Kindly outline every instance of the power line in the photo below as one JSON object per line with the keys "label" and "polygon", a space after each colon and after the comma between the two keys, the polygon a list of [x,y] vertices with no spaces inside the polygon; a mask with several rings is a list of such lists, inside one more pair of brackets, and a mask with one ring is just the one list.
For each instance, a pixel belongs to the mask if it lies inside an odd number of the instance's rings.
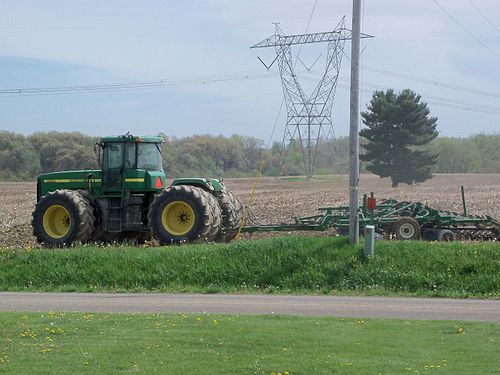
{"label": "power line", "polygon": [[[15,89],[0,89],[0,97],[37,96],[44,96],[105,91],[109,92],[137,90],[177,86],[213,84],[230,81],[254,79],[273,77],[277,75],[277,72],[270,71],[265,73],[255,74],[245,74],[239,75],[235,73],[225,76],[218,74],[209,75],[209,76],[178,80],[167,80],[163,79],[159,80],[125,83],[51,87],[38,87]],[[363,69],[382,74],[431,85],[479,95],[496,98],[500,98],[500,94],[460,86],[442,82],[434,81],[418,77],[368,66],[362,66]],[[497,114],[499,108],[469,102],[437,97],[432,97],[432,99],[448,102],[449,106],[454,105],[454,109],[458,105],[461,109],[490,114]],[[365,85],[377,88],[387,88],[384,86],[367,83]],[[283,105],[282,102],[276,118],[279,118]],[[276,119],[272,134],[277,124]],[[431,96],[427,95],[425,97],[431,99]]]}
{"label": "power line", "polygon": [[[201,78],[188,80],[188,79],[172,81],[163,80],[147,81],[132,83],[102,84],[104,85],[47,87],[43,88],[7,89],[0,90],[0,97],[27,96],[40,96],[68,94],[101,91],[119,91],[136,90],[156,88],[178,86],[201,84],[208,84],[239,80],[256,79],[263,78],[274,77],[279,73],[271,71],[266,73],[250,75],[232,75],[216,78],[217,75],[211,75],[215,78]],[[415,81],[475,94],[497,98],[500,98],[500,94],[492,93],[434,81],[424,79],[417,77],[392,72],[372,67],[363,66],[364,69],[370,70],[379,73]],[[497,115],[500,110],[499,108],[470,102],[451,99],[428,95],[424,97],[437,101],[443,106],[448,103],[446,106],[466,110],[489,114],[493,114]],[[371,87],[381,89],[388,87],[367,82],[364,85]],[[283,102],[277,115],[273,132],[282,109]],[[310,74],[319,74],[311,71]],[[366,92],[372,92],[368,90],[362,90]]]}
{"label": "power line", "polygon": [[102,90],[120,88],[131,88],[147,86],[156,86],[179,85],[185,84],[208,83],[213,81],[261,77],[267,73],[256,73],[252,71],[255,74],[245,74],[236,72],[228,75],[213,74],[203,77],[197,77],[174,80],[161,79],[155,80],[135,82],[86,85],[65,86],[51,87],[44,87],[5,89],[0,89],[1,94],[5,93],[9,94],[14,93],[30,93],[56,91],[63,91],[96,90]]}
{"label": "power line", "polygon": [[[422,98],[429,104],[432,104],[436,106],[445,107],[486,114],[500,116],[500,108],[491,106],[486,106],[479,104],[445,98],[422,94]],[[340,84],[341,87],[348,89],[350,87],[346,84]],[[368,93],[372,93],[369,89],[364,89],[362,90]],[[373,86],[366,82],[365,86]],[[378,85],[376,86],[383,87]]]}
{"label": "power line", "polygon": [[[266,73],[249,75],[249,74],[239,76],[235,74],[223,77],[214,75],[203,78],[178,80],[174,81],[160,80],[131,83],[121,83],[113,84],[69,86],[37,88],[13,89],[4,89],[0,90],[0,97],[35,96],[43,96],[105,91],[109,91],[114,92],[119,91],[138,90],[156,88],[202,84],[209,84],[239,80],[255,79],[273,77],[279,73],[271,71]],[[404,74],[397,73],[377,68],[366,66],[361,68],[379,73],[414,81],[479,95],[497,98],[500,98],[500,94],[493,93],[425,79]],[[469,102],[427,95],[424,97],[433,100],[432,104],[454,108],[488,114],[499,115],[500,108]],[[386,86],[365,82],[364,85],[381,89],[386,88]],[[284,103],[281,103],[272,132],[273,134]],[[363,89],[364,93],[372,91]],[[311,71],[310,74],[316,74]]]}
{"label": "power line", "polygon": [[306,28],[304,34],[307,34],[309,30],[310,25],[315,11],[318,1],[319,0],[315,0],[314,4],[309,17]]}
{"label": "power line", "polygon": [[456,109],[463,110],[480,113],[498,116],[500,116],[500,111],[494,112],[495,111],[484,110],[472,107],[463,106],[451,104],[449,103],[445,103],[438,101],[430,100],[426,100],[427,103],[432,104],[436,106],[446,107]]}
{"label": "power line", "polygon": [[[465,101],[446,98],[441,97],[432,95],[422,94],[422,97],[426,102],[441,106],[459,109],[471,111],[481,113],[495,115],[500,115],[500,107],[488,106],[484,105]],[[365,86],[366,86],[378,89],[382,89],[387,87],[379,85],[367,83],[366,81]],[[348,87],[347,83],[342,85],[347,88]],[[363,91],[372,93],[367,89],[363,90]]]}
{"label": "power line", "polygon": [[500,54],[499,54],[471,32],[464,26],[454,17],[436,0],[432,0],[450,19],[461,28],[474,39],[497,57],[500,58]]}
{"label": "power line", "polygon": [[490,24],[498,33],[500,33],[500,29],[492,22],[490,20],[479,8],[472,0],[467,0],[483,18],[486,22]]}
{"label": "power line", "polygon": [[[460,100],[458,100],[423,94],[422,97],[427,103],[432,104],[438,106],[464,110],[486,114],[495,115],[500,116],[500,108],[498,107],[484,105]],[[377,89],[386,89],[386,86],[365,82],[363,86],[371,87]],[[349,85],[347,81],[339,82],[339,86],[345,89],[349,89]],[[301,79],[307,80],[308,81],[315,82],[315,80],[301,75]],[[372,93],[372,91],[366,88],[362,88],[362,92],[363,91],[367,93]],[[312,73],[318,75],[317,73]]]}
{"label": "power line", "polygon": [[[479,95],[484,96],[496,98],[500,98],[500,93],[496,93],[480,90],[469,88],[462,86],[457,85],[444,82],[436,81],[428,79],[410,75],[391,71],[365,65],[361,65],[361,69],[370,71],[381,74],[395,77],[426,84],[428,85],[440,87]],[[344,56],[350,61],[349,57],[344,51]]]}
{"label": "power line", "polygon": [[89,92],[112,91],[122,91],[142,89],[156,88],[177,86],[196,85],[201,85],[232,81],[255,79],[273,77],[277,76],[277,72],[266,72],[266,73],[220,76],[214,76],[202,78],[177,80],[168,80],[164,79],[138,82],[109,84],[70,86],[48,87],[38,87],[11,89],[1,89],[0,94],[2,97],[23,96],[34,96],[49,95],[68,94]]}
{"label": "power line", "polygon": [[[4,89],[0,89],[0,97],[19,96],[27,96],[49,94],[60,94],[84,92],[99,91],[116,91],[178,86],[216,83],[230,81],[274,77],[279,73],[272,71],[265,73],[256,73],[256,70],[248,70],[250,71],[235,72],[225,76],[218,74],[214,74],[202,77],[197,77],[175,80],[162,79],[149,81],[88,85],[45,87],[12,88]],[[362,69],[385,75],[438,87],[494,98],[500,98],[500,93],[490,92],[438,81],[428,79],[406,74],[391,71],[366,65],[361,65]],[[345,58],[350,58],[344,52]]]}
{"label": "power line", "polygon": [[273,137],[274,133],[278,123],[284,103],[284,98],[283,98],[278,112],[276,116],[273,128],[268,141],[267,147],[269,150]]}
{"label": "power line", "polygon": [[[318,1],[319,0],[315,0],[314,4],[309,17],[305,30],[304,34],[307,34],[309,30],[310,25],[315,11]],[[300,44],[296,59],[294,65],[295,68],[297,64],[303,47],[303,44]]]}
{"label": "power line", "polygon": [[[461,100],[446,98],[430,95],[426,95],[422,95],[426,98],[447,102],[459,105],[471,106],[487,110],[500,112],[500,107],[484,105]],[[388,87],[382,85],[366,82],[365,85],[376,89],[385,89]],[[346,86],[349,82],[345,82]]]}
{"label": "power line", "polygon": [[432,86],[436,86],[454,90],[459,91],[485,96],[496,98],[500,98],[500,94],[486,91],[469,88],[462,86],[452,84],[438,81],[431,80],[419,77],[406,74],[398,73],[374,67],[363,65],[361,69],[367,70],[378,73],[395,77],[417,82],[427,84]]}

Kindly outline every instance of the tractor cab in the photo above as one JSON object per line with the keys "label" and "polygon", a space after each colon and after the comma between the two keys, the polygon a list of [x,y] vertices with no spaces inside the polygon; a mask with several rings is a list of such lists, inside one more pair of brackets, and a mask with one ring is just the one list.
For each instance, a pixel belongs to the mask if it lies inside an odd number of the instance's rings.
{"label": "tractor cab", "polygon": [[139,191],[143,192],[160,190],[164,187],[166,178],[162,164],[161,144],[164,138],[157,136],[152,136],[138,137],[130,135],[121,136],[106,137],[96,144],[97,153],[102,172],[101,171],[102,190],[104,194],[115,193],[126,191]]}

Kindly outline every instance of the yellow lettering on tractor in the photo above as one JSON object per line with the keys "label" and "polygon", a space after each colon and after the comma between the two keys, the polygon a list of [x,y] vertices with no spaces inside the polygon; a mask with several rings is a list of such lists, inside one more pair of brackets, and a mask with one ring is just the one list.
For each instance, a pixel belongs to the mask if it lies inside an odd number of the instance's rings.
{"label": "yellow lettering on tractor", "polygon": [[[45,183],[77,183],[86,182],[89,180],[85,179],[47,179],[42,181]],[[100,183],[101,181],[101,179],[91,179],[91,182],[96,182]]]}

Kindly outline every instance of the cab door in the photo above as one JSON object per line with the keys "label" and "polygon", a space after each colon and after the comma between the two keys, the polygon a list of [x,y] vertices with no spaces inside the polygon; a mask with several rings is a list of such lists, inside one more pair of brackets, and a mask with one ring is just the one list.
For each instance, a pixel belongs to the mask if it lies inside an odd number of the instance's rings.
{"label": "cab door", "polygon": [[117,192],[121,191],[123,187],[124,147],[124,143],[107,143],[104,145],[103,170],[103,190],[106,192]]}

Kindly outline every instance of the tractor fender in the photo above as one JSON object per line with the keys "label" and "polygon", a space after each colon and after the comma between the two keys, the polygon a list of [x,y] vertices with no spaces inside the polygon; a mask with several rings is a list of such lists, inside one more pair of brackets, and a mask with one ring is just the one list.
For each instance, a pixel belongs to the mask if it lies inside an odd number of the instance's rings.
{"label": "tractor fender", "polygon": [[224,185],[220,179],[198,178],[178,178],[173,180],[170,186],[187,185],[192,186],[199,187],[203,189],[212,193],[224,190]]}

